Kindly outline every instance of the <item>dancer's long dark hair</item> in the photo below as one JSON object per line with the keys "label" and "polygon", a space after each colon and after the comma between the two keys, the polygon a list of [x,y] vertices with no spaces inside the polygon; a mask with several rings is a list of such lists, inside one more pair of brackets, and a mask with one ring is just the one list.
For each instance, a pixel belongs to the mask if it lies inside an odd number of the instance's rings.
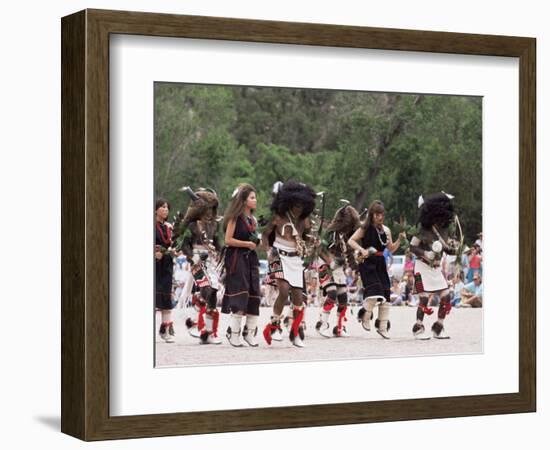
{"label": "dancer's long dark hair", "polygon": [[380,213],[384,213],[385,209],[383,203],[379,200],[374,200],[368,208],[367,218],[363,224],[363,230],[367,230],[371,225],[373,221],[374,214]]}
{"label": "dancer's long dark hair", "polygon": [[256,192],[255,188],[251,184],[243,183],[238,186],[237,191],[235,195],[231,200],[225,212],[224,217],[224,223],[223,228],[226,229],[229,222],[232,221],[236,221],[239,216],[244,213],[245,208],[247,200],[249,196],[252,192]]}

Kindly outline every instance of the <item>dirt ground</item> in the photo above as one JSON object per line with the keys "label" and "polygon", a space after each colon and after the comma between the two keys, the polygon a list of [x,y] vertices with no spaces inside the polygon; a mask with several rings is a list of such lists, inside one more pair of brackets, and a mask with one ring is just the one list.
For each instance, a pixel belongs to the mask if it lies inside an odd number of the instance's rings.
{"label": "dirt ground", "polygon": [[[161,340],[158,333],[155,337],[156,367],[238,364],[248,363],[306,361],[374,358],[429,355],[479,353],[483,352],[482,339],[482,309],[462,308],[454,308],[445,321],[446,332],[452,339],[420,341],[413,338],[411,329],[415,320],[416,308],[404,306],[392,306],[391,311],[391,339],[385,340],[374,331],[366,332],[356,318],[358,308],[354,306],[346,324],[351,337],[343,338],[326,338],[318,334],[314,328],[319,316],[319,308],[310,306],[306,310],[305,348],[298,348],[292,345],[285,331],[283,342],[273,342],[271,346],[267,345],[261,333],[271,314],[271,308],[261,306],[258,336],[259,346],[254,348],[247,346],[240,348],[232,347],[225,337],[225,331],[229,322],[229,316],[221,315],[219,333],[223,343],[219,345],[199,345],[199,339],[190,336],[185,326],[186,309],[177,309],[174,314],[175,342],[167,343]],[[436,313],[424,319],[428,331],[436,317]],[[331,316],[331,325],[337,324],[334,310]],[[159,326],[157,314],[157,331]]]}

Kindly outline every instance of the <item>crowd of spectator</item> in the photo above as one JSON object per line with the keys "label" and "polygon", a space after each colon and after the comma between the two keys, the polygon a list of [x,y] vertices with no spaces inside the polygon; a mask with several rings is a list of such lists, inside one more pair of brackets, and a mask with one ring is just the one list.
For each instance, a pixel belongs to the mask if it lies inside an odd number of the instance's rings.
{"label": "crowd of spectator", "polygon": [[[459,308],[482,307],[483,303],[483,249],[482,234],[479,232],[478,239],[470,247],[466,247],[461,255],[453,256],[446,254],[442,260],[442,269],[448,281],[453,297],[452,306]],[[393,306],[409,306],[416,307],[418,303],[418,297],[414,292],[414,268],[415,256],[409,252],[405,252],[403,265],[398,270],[394,265],[394,256],[385,252],[386,262],[392,283],[390,299]],[[190,302],[191,290],[193,283],[189,262],[181,252],[174,258],[174,298],[178,303],[178,307],[183,307]],[[312,266],[305,272],[307,304],[313,306],[321,306],[323,298],[319,288],[316,266]],[[362,301],[362,293],[363,289],[360,277],[358,272],[348,268],[346,272],[346,282],[348,289],[348,297],[350,305],[360,305]],[[269,278],[262,276],[262,306],[270,306],[276,295],[276,287],[269,285]],[[430,299],[430,306],[438,306],[439,298],[434,294]]]}

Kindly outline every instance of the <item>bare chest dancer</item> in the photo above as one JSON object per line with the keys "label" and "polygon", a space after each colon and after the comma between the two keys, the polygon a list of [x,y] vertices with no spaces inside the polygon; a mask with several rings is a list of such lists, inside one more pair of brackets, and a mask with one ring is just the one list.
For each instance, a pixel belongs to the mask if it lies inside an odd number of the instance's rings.
{"label": "bare chest dancer", "polygon": [[414,267],[415,289],[419,297],[419,304],[416,315],[416,321],[413,326],[412,331],[416,339],[430,339],[430,336],[426,333],[423,321],[425,316],[433,313],[432,309],[428,307],[428,303],[430,294],[438,295],[440,299],[437,315],[437,320],[433,323],[431,329],[435,339],[449,339],[444,328],[444,320],[451,310],[451,296],[446,278],[442,270],[441,261],[444,253],[452,255],[456,254],[458,248],[457,241],[449,238],[449,228],[455,217],[453,205],[451,201],[453,197],[444,193],[437,193],[427,197],[419,199],[419,232],[411,240],[410,250],[417,256]]}
{"label": "bare chest dancer", "polygon": [[292,304],[292,312],[289,324],[290,331],[289,336],[291,342],[298,347],[304,347],[304,333],[303,329],[304,307],[304,259],[306,252],[306,245],[310,239],[309,234],[311,224],[309,217],[314,208],[316,194],[311,188],[302,183],[290,181],[281,186],[275,193],[271,207],[273,215],[269,226],[263,234],[263,244],[269,248],[269,275],[277,282],[278,294],[273,306],[273,314],[270,322],[265,326],[263,335],[267,343],[271,344],[272,340],[281,341],[281,317],[286,299],[290,296]]}

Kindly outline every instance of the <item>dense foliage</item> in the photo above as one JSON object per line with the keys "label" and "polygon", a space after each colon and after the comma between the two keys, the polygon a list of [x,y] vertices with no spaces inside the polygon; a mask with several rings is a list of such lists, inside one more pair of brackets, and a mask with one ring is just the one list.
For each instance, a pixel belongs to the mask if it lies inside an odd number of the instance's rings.
{"label": "dense foliage", "polygon": [[310,184],[315,190],[327,192],[326,216],[331,218],[341,199],[347,199],[360,211],[375,199],[381,199],[386,207],[386,224],[415,223],[417,219],[417,200],[419,195],[443,190],[456,196],[455,205],[463,225],[467,241],[471,242],[482,228],[482,102],[480,97],[372,93],[328,90],[191,85],[156,83],[155,88],[155,195],[166,197],[173,205],[173,212],[186,209],[189,199],[177,189],[187,184],[193,188],[211,187],[219,194],[222,212],[236,185],[246,180],[258,189],[259,214],[267,214],[273,182],[292,178]]}

